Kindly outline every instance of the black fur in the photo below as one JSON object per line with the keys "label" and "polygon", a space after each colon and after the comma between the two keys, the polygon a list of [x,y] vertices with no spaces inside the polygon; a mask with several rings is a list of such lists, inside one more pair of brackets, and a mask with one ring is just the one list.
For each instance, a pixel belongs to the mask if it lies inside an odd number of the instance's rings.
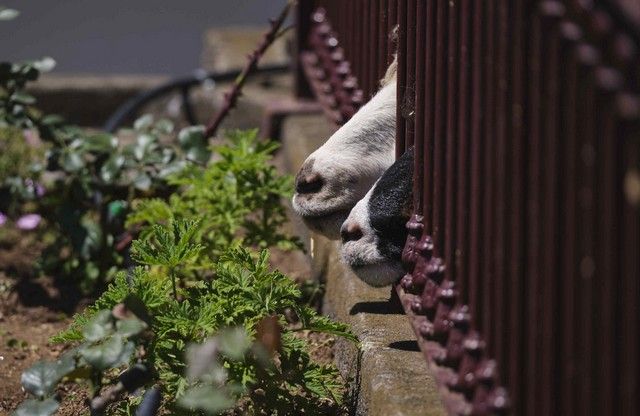
{"label": "black fur", "polygon": [[387,169],[376,185],[368,202],[368,212],[370,219],[370,223],[378,238],[378,250],[382,255],[391,260],[400,261],[402,252],[407,236],[406,224],[409,219],[412,206],[413,168],[413,148],[411,148],[392,165]]}

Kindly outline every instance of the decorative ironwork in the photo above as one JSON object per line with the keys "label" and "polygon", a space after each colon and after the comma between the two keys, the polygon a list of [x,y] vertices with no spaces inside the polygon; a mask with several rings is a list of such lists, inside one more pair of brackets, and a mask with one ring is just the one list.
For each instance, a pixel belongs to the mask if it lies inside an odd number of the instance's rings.
{"label": "decorative ironwork", "polygon": [[[439,385],[446,408],[452,415],[640,414],[640,209],[639,204],[640,146],[640,32],[633,2],[552,0],[431,0],[356,0],[348,2],[319,0],[302,2],[307,8],[325,7],[317,23],[335,46],[339,35],[352,73],[364,84],[365,98],[370,95],[388,60],[391,44],[383,33],[398,23],[398,154],[413,145],[415,154],[414,197],[415,214],[407,224],[408,239],[402,256],[407,272],[395,289],[414,330],[421,349]],[[325,59],[311,62],[315,71],[329,61]]]}

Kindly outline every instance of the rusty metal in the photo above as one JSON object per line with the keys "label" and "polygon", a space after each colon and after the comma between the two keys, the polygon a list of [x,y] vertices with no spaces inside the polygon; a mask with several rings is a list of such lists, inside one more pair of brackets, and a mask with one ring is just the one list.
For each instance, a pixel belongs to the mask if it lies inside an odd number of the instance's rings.
{"label": "rusty metal", "polygon": [[[640,415],[640,8],[635,1],[615,0],[399,0],[301,1],[310,8],[322,6],[333,25],[332,36],[344,43],[344,56],[366,99],[371,96],[395,49],[398,55],[397,155],[415,146],[414,212],[407,226],[409,236],[402,256],[407,272],[395,289],[417,337],[418,343],[439,385],[442,399],[450,414],[579,415]],[[385,35],[398,23],[397,44]]]}

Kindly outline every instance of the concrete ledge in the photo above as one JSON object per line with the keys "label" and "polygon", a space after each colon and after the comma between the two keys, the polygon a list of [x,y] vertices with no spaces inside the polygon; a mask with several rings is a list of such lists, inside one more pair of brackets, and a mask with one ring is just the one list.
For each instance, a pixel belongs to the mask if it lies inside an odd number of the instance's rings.
{"label": "concrete ledge", "polygon": [[[344,375],[353,379],[353,406],[355,415],[390,416],[444,415],[436,384],[419,349],[407,318],[398,307],[389,301],[391,288],[372,288],[363,283],[340,263],[338,253],[339,243],[305,232],[303,234],[313,256],[312,269],[314,275],[326,284],[324,312],[335,319],[348,323],[361,341],[360,351],[352,344],[341,340],[336,343],[336,358],[338,366]],[[283,123],[282,134],[283,148],[289,169],[294,173],[310,153],[323,143],[336,128],[322,116],[291,116]]]}
{"label": "concrete ledge", "polygon": [[37,82],[29,86],[29,92],[35,96],[38,101],[37,106],[48,114],[57,114],[62,116],[70,122],[84,126],[100,127],[118,107],[128,99],[168,81],[168,77],[163,76],[135,75],[111,75],[99,76],[79,74],[54,74],[44,74]]}
{"label": "concrete ledge", "polygon": [[[201,57],[202,67],[208,70],[217,71],[224,71],[243,67],[246,63],[248,54],[253,51],[262,39],[269,28],[268,26],[228,26],[230,27],[208,29],[203,36],[203,49]],[[270,46],[260,61],[260,65],[284,65],[290,63],[290,44],[293,38],[293,31],[289,31],[286,35],[279,38]]]}
{"label": "concrete ledge", "polygon": [[[59,114],[71,123],[91,127],[101,127],[119,106],[129,99],[169,81],[168,77],[129,75],[107,76],[57,74],[49,74],[44,76],[29,88],[29,92],[38,99],[37,107],[46,113]],[[265,76],[257,73],[250,80],[245,87],[237,106],[224,121],[222,128],[254,128],[260,126],[265,108],[268,104],[280,99],[289,98],[292,85],[292,78],[289,74]],[[230,87],[232,83],[220,83],[211,88],[193,88],[192,93],[192,102],[196,118],[201,123],[205,123],[212,117],[223,102],[223,95]],[[140,114],[151,113],[169,117],[181,125],[185,122],[180,107],[180,91],[174,93],[153,101],[141,110]],[[127,126],[134,120],[128,120]]]}

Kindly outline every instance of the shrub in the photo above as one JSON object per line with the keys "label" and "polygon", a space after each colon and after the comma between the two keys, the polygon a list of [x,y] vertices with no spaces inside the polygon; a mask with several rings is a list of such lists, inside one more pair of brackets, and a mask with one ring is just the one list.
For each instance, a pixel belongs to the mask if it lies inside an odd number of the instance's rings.
{"label": "shrub", "polygon": [[[60,116],[43,114],[36,106],[36,99],[25,91],[28,83],[36,81],[41,72],[52,70],[56,61],[47,57],[37,61],[18,63],[0,62],[0,193],[3,197],[0,212],[1,216],[18,217],[27,211],[41,217],[53,243],[48,245],[39,265],[46,273],[75,277],[88,292],[101,285],[122,261],[122,256],[114,250],[132,200],[141,197],[166,197],[173,191],[166,178],[192,164],[202,165],[208,161],[211,153],[202,127],[189,127],[176,134],[172,123],[167,120],[156,120],[147,115],[136,120],[132,130],[121,132],[118,136],[102,132],[91,131],[66,123]],[[38,137],[28,145],[23,138],[27,135]],[[4,15],[14,17],[16,13],[2,8]]]}
{"label": "shrub", "polygon": [[[279,175],[269,162],[278,144],[272,141],[258,141],[256,130],[228,132],[226,144],[213,147],[214,153],[218,159],[205,167],[192,165],[169,178],[169,183],[179,189],[167,201],[160,199],[145,199],[136,201],[133,211],[127,218],[127,227],[142,227],[141,237],[145,239],[151,224],[161,224],[171,220],[188,219],[201,221],[194,237],[197,242],[203,246],[206,259],[216,258],[230,247],[247,246],[262,248],[277,246],[285,249],[302,248],[299,239],[281,233],[281,227],[286,221],[285,207],[282,203],[282,197],[289,197],[293,188],[291,175]],[[189,266],[202,279],[208,272],[196,254],[196,258]]]}

